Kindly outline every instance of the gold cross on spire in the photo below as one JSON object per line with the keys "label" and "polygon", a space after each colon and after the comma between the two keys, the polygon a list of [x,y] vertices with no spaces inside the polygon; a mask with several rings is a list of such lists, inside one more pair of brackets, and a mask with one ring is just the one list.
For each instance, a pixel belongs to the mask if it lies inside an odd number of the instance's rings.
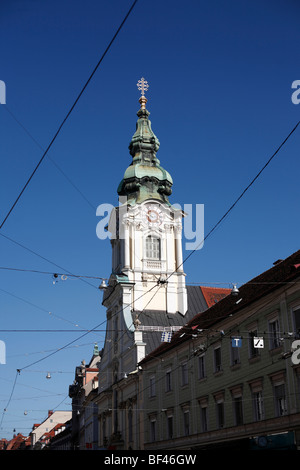
{"label": "gold cross on spire", "polygon": [[146,98],[144,93],[148,90],[149,86],[148,82],[142,77],[138,82],[137,85],[138,88],[141,92],[141,96],[139,100],[141,107],[142,111],[146,109],[147,98]]}
{"label": "gold cross on spire", "polygon": [[141,91],[141,95],[144,96],[145,96],[144,93],[148,90],[149,86],[148,82],[142,77],[138,82],[137,85],[138,89]]}

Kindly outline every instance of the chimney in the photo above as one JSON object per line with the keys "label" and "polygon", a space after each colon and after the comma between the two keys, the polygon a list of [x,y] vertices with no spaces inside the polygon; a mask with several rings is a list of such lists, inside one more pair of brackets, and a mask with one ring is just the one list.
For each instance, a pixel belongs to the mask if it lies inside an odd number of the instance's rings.
{"label": "chimney", "polygon": [[48,412],[48,417],[50,417],[53,413],[52,409],[51,411],[50,409]]}

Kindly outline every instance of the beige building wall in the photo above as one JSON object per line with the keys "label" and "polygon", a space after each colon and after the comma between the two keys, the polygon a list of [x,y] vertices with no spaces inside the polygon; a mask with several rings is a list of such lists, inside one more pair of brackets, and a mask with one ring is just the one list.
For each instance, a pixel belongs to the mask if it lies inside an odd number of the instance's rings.
{"label": "beige building wall", "polygon": [[[141,364],[143,370],[141,378],[144,399],[145,450],[176,448],[190,448],[205,445],[250,438],[255,436],[293,431],[297,436],[300,428],[300,405],[299,401],[300,383],[300,367],[291,362],[291,348],[296,332],[296,311],[300,316],[300,294],[299,283],[294,283],[277,290],[231,316],[226,315],[226,319],[201,332],[190,331],[188,340]],[[252,333],[263,337],[265,347],[252,351],[253,340]],[[232,337],[240,337],[243,345],[239,348],[232,348]]]}
{"label": "beige building wall", "polygon": [[43,434],[50,431],[58,424],[62,424],[66,422],[71,419],[72,415],[72,411],[55,411],[53,412],[48,412],[48,418],[31,432],[31,445],[34,446],[38,441]]}

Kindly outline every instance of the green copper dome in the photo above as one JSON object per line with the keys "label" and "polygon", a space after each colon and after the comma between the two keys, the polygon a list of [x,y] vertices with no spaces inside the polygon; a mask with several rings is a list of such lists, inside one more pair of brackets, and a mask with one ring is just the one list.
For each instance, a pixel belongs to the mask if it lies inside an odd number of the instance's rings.
{"label": "green copper dome", "polygon": [[155,155],[160,145],[159,141],[153,132],[151,126],[151,122],[149,119],[149,113],[145,107],[147,100],[144,95],[139,100],[141,107],[137,113],[138,119],[136,126],[136,131],[129,145],[129,151],[133,158],[132,162],[126,170],[123,178],[118,188],[118,192],[119,196],[126,196],[129,204],[140,203],[148,199],[156,199],[169,204],[168,196],[172,193],[172,188],[173,181],[169,173],[160,166],[160,162]]}

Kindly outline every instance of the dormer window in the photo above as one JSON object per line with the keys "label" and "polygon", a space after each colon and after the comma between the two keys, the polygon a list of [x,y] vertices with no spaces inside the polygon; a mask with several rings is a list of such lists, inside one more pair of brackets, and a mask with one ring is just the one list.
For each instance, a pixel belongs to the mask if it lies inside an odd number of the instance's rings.
{"label": "dormer window", "polygon": [[160,260],[161,258],[161,246],[160,239],[151,235],[146,238],[146,258],[149,259],[156,260]]}

